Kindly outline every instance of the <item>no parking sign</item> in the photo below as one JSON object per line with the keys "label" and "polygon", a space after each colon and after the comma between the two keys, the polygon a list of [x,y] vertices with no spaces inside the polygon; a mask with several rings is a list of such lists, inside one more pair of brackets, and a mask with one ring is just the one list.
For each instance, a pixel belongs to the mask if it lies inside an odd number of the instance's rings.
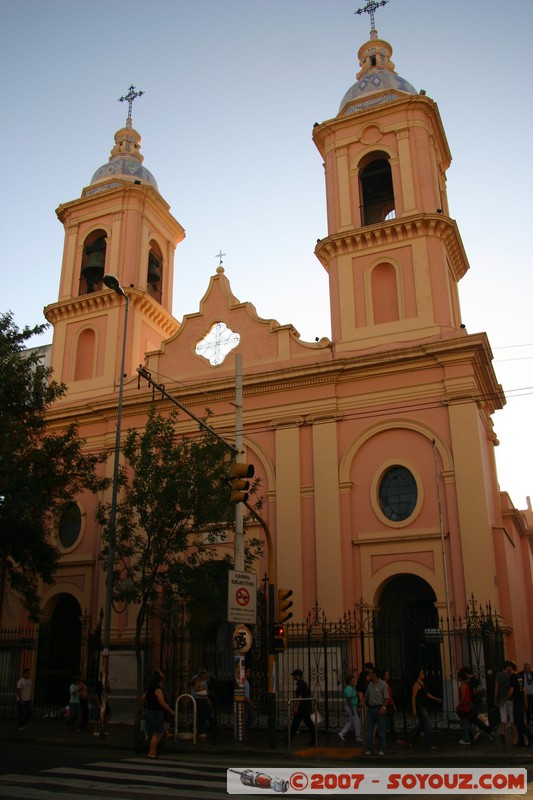
{"label": "no parking sign", "polygon": [[231,570],[228,575],[228,621],[237,623],[256,624],[256,573],[239,572]]}

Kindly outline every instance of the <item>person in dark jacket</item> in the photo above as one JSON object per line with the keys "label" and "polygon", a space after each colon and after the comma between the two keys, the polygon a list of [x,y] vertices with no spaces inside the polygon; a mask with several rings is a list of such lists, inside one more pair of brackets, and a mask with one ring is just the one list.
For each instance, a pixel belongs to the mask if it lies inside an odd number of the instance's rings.
{"label": "person in dark jacket", "polygon": [[296,697],[299,699],[294,703],[293,716],[290,729],[290,737],[291,739],[296,735],[301,721],[305,723],[310,735],[309,745],[315,745],[315,727],[311,719],[312,705],[311,693],[308,685],[303,679],[303,670],[297,669],[290,673],[296,682]]}

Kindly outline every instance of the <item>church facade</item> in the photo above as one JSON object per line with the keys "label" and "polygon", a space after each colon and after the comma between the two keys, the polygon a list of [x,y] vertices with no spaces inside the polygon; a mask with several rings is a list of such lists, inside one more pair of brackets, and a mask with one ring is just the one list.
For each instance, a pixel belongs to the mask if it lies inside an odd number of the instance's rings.
{"label": "church facade", "polygon": [[[140,363],[181,403],[201,418],[207,405],[213,413],[209,424],[230,440],[235,432],[235,352],[242,355],[244,382],[243,421],[244,460],[254,465],[264,499],[263,516],[271,532],[277,585],[293,590],[294,620],[304,620],[311,609],[320,608],[333,620],[360,604],[393,616],[414,606],[436,610],[440,618],[461,617],[471,598],[493,609],[503,633],[506,653],[520,662],[530,658],[533,638],[533,512],[517,510],[499,486],[495,462],[494,412],[504,407],[505,398],[494,371],[486,333],[467,332],[461,318],[458,284],[469,268],[458,227],[448,206],[445,177],[452,158],[437,104],[398,75],[391,59],[393,48],[373,30],[359,51],[360,70],[334,118],[315,125],[312,136],[324,165],[329,235],[316,243],[316,257],[328,274],[332,338],[305,343],[292,325],[259,317],[252,303],[238,299],[221,264],[211,279],[197,310],[178,321],[172,315],[174,252],[185,234],[143,163],[139,137],[128,114],[126,126],[118,131],[109,162],[97,170],[81,196],[56,210],[66,234],[58,298],[44,310],[53,328],[51,363],[56,378],[68,384],[68,395],[50,410],[50,425],[60,428],[75,419],[90,451],[114,451],[125,307],[124,298],[104,285],[104,274],[115,275],[128,298],[122,429],[142,428],[153,396],[149,386],[138,386],[136,369]],[[87,493],[65,508],[55,530],[62,557],[54,585],[43,587],[43,616],[86,614],[95,625],[105,597],[105,577],[99,561],[100,532],[95,521],[96,498]],[[134,609],[111,617],[111,648],[132,642]],[[9,613],[13,625],[24,624],[24,613],[11,603]],[[182,414],[177,433],[195,431],[195,422]],[[264,558],[256,568],[260,579],[267,567]],[[159,399],[159,410],[171,409],[171,403]]]}

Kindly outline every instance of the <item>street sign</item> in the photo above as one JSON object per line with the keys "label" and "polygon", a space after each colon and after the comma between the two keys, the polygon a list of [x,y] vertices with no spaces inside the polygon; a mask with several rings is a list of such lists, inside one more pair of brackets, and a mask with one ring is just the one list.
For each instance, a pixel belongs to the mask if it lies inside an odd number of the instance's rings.
{"label": "street sign", "polygon": [[[233,632],[233,647],[234,651],[241,655],[244,654],[250,650],[252,645],[252,635],[250,630],[244,625],[240,624],[236,626]],[[244,660],[242,660],[242,686],[244,686]]]}
{"label": "street sign", "polygon": [[243,623],[254,625],[256,622],[256,573],[241,572],[230,570],[228,576],[228,622]]}

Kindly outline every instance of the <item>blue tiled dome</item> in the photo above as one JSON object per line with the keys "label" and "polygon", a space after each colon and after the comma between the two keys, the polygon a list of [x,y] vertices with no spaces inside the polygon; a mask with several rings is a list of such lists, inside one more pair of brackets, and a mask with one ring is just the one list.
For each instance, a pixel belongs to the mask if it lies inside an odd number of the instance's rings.
{"label": "blue tiled dome", "polygon": [[[348,103],[360,104],[369,95],[385,90],[395,90],[401,92],[412,94],[417,94],[416,89],[408,82],[396,73],[387,69],[374,68],[365,72],[364,76],[349,89],[344,96],[340,104],[339,112],[340,114]],[[345,113],[351,113],[348,109]]]}
{"label": "blue tiled dome", "polygon": [[157,182],[151,172],[142,166],[143,158],[140,152],[141,138],[138,132],[128,125],[115,133],[115,143],[108,162],[97,169],[91,180],[91,185],[107,181],[114,176],[133,182],[137,181],[151,186],[158,190]]}
{"label": "blue tiled dome", "polygon": [[394,65],[390,58],[392,54],[392,48],[390,44],[378,38],[376,30],[372,30],[370,39],[360,49],[358,54],[361,70],[356,76],[358,80],[345,94],[340,105],[339,114],[351,114],[363,109],[369,105],[391,101],[399,97],[403,94],[417,94],[417,90],[407,81],[394,71]]}

